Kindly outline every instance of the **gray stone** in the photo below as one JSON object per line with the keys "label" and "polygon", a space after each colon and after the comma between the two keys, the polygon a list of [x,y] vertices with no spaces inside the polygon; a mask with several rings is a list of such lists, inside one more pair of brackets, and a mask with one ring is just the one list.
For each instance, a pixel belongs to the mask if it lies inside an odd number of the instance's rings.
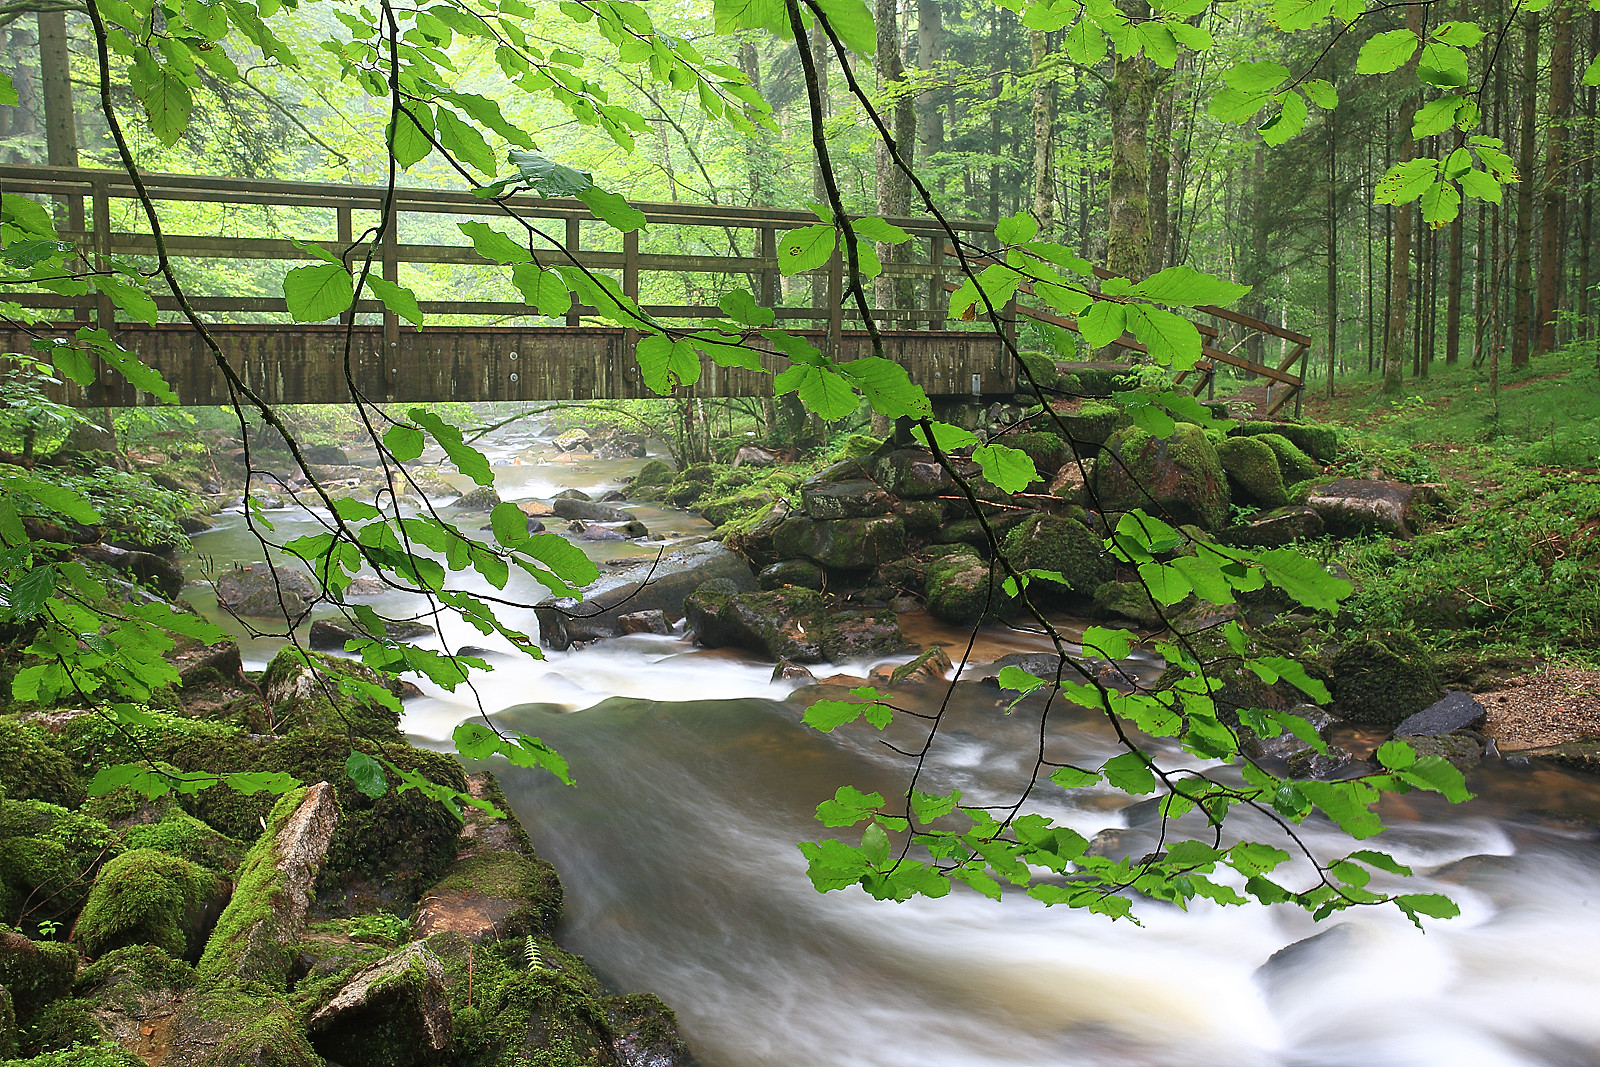
{"label": "gray stone", "polygon": [[802,517],[789,517],[773,533],[773,546],[781,557],[807,557],[829,570],[852,571],[866,570],[906,554],[905,524],[898,516],[884,515],[875,517],[818,521]]}
{"label": "gray stone", "polygon": [[1446,690],[1444,697],[1425,709],[1410,716],[1396,726],[1395,737],[1446,735],[1464,729],[1479,729],[1486,723],[1486,709],[1469,693]]}
{"label": "gray stone", "polygon": [[928,449],[905,449],[892,452],[878,459],[874,467],[875,480],[884,490],[898,497],[911,499],[937,496],[957,491],[955,484]]}
{"label": "gray stone", "polygon": [[686,622],[698,643],[706,647],[737,647],[772,660],[799,663],[835,662],[858,657],[893,653],[905,644],[893,612],[833,612],[827,597],[813,590],[792,586],[764,592],[734,593],[721,581],[702,586],[685,601]]}
{"label": "gray stone", "polygon": [[559,435],[552,440],[552,444],[558,451],[565,452],[573,451],[581,448],[592,451],[593,447],[589,433],[585,430],[580,428],[574,428]]}
{"label": "gray stone", "polygon": [[557,517],[595,522],[626,522],[632,520],[633,516],[630,512],[613,506],[567,497],[558,496],[552,500],[552,511]]}
{"label": "gray stone", "polygon": [[442,962],[424,943],[418,940],[358,972],[339,992],[312,1014],[306,1026],[314,1049],[325,1058],[349,1067],[418,1067],[437,1062],[451,1041],[452,1021]]}
{"label": "gray stone", "polygon": [[889,495],[870,480],[852,480],[803,489],[802,494],[803,509],[810,518],[820,520],[869,517],[887,514],[893,502]]}
{"label": "gray stone", "polygon": [[807,559],[788,559],[779,561],[766,567],[760,572],[758,579],[762,589],[768,590],[786,586],[797,586],[818,590],[823,589],[826,583],[826,574],[820,566]]}
{"label": "gray stone", "polygon": [[662,610],[655,610],[631,612],[618,616],[618,622],[624,634],[645,633],[668,636],[672,631],[672,624]]}
{"label": "gray stone", "polygon": [[777,454],[760,446],[752,445],[740,446],[736,453],[732,465],[736,467],[745,466],[760,468],[775,466],[780,459]]}
{"label": "gray stone", "polygon": [[491,486],[479,486],[468,491],[455,501],[453,506],[464,510],[483,511],[490,511],[502,501],[499,495]]}
{"label": "gray stone", "polygon": [[[584,600],[549,598],[536,607],[543,646],[559,650],[568,648],[572,640],[590,640],[622,633],[618,618],[623,614],[659,609],[673,622],[683,617],[683,599],[711,578],[727,578],[741,591],[754,591],[758,585],[749,564],[739,555],[714,542],[707,542],[664,555],[659,561],[647,559],[634,566],[606,574],[585,590]],[[572,631],[578,630],[591,636],[577,637]]]}
{"label": "gray stone", "polygon": [[[347,641],[371,639],[374,635],[358,624],[347,620],[317,620],[312,623],[309,638],[310,647],[315,650],[328,650],[345,651]],[[435,627],[413,620],[385,620],[385,635],[390,639],[404,641],[435,634]]]}
{"label": "gray stone", "polygon": [[1392,481],[1340,478],[1312,490],[1305,503],[1317,511],[1330,531],[1340,535],[1380,532],[1403,538],[1411,538],[1417,505],[1427,500],[1428,491],[1413,485]]}
{"label": "gray stone", "polygon": [[1292,505],[1271,510],[1256,516],[1247,524],[1232,527],[1220,533],[1220,539],[1225,543],[1237,546],[1266,548],[1279,547],[1298,541],[1320,536],[1325,528],[1322,516],[1313,508],[1301,505]]}
{"label": "gray stone", "polygon": [[218,603],[226,609],[241,615],[257,617],[281,617],[286,613],[291,617],[303,614],[315,599],[317,592],[311,578],[302,571],[286,568],[275,569],[263,562],[232,569],[217,579],[215,584]]}
{"label": "gray stone", "polygon": [[132,579],[154,590],[167,600],[176,599],[182,592],[185,580],[181,567],[174,561],[156,553],[118,548],[104,544],[89,544],[78,550],[80,556],[103,564]]}
{"label": "gray stone", "polygon": [[628,539],[627,534],[619,530],[598,524],[574,522],[573,526],[580,540],[589,541],[624,541]]}
{"label": "gray stone", "polygon": [[573,488],[569,488],[563,490],[555,495],[551,500],[560,500],[564,499],[573,500],[584,502],[590,502],[592,499],[588,494],[581,490]]}

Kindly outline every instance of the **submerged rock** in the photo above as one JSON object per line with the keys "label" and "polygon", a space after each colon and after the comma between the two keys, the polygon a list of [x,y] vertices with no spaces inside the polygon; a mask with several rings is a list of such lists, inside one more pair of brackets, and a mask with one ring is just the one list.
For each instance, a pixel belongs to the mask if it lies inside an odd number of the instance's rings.
{"label": "submerged rock", "polygon": [[797,663],[831,662],[893,652],[905,644],[895,614],[887,609],[871,612],[834,612],[826,596],[813,590],[791,585],[766,592],[739,593],[725,583],[713,582],[703,586],[685,601],[686,621],[697,642],[709,648],[734,646],[775,661],[785,660]]}
{"label": "submerged rock", "polygon": [[218,603],[223,607],[238,614],[253,617],[282,617],[286,612],[291,618],[304,614],[317,596],[317,590],[310,577],[302,571],[289,568],[276,568],[264,563],[255,563],[232,569],[215,580]]}

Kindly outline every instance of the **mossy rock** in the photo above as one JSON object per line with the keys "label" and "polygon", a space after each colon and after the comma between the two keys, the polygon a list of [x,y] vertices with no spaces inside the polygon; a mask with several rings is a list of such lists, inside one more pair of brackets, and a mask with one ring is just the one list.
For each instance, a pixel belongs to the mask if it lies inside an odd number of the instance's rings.
{"label": "mossy rock", "polygon": [[75,808],[83,800],[84,790],[76,775],[72,763],[48,732],[36,725],[5,718],[0,720],[0,780],[6,796],[16,799],[36,799]]}
{"label": "mossy rock", "polygon": [[797,586],[820,591],[825,587],[827,578],[825,571],[817,564],[807,559],[785,559],[770,565],[761,571],[758,578],[762,589],[769,590],[787,586]]}
{"label": "mossy rock", "polygon": [[1110,368],[1094,366],[1074,366],[1069,364],[1061,370],[1060,387],[1067,395],[1083,397],[1110,397],[1118,388],[1117,380],[1119,372]]}
{"label": "mossy rock", "polygon": [[1322,476],[1324,467],[1284,435],[1272,433],[1241,439],[1260,441],[1269,446],[1277,459],[1286,485],[1292,485]]}
{"label": "mossy rock", "polygon": [[[91,1047],[103,1041],[106,1036],[90,1011],[88,1002],[78,998],[63,998],[50,1003],[35,1013],[27,1029],[27,1045],[38,1053],[58,1053],[84,1046]],[[60,1062],[76,1062],[77,1056],[68,1056]]]}
{"label": "mossy rock", "polygon": [[831,571],[862,571],[902,556],[906,553],[906,536],[904,522],[896,515],[882,515],[873,517],[826,520],[814,520],[801,516],[790,516],[773,533],[773,547],[781,557],[791,558],[806,557]]}
{"label": "mossy rock", "polygon": [[1430,651],[1413,635],[1403,631],[1374,631],[1350,641],[1332,659],[1334,712],[1343,718],[1366,725],[1391,727],[1433,704],[1443,696],[1436,665]]}
{"label": "mossy rock", "polygon": [[[266,723],[252,723],[253,732],[283,734],[302,729],[357,735],[384,741],[400,741],[398,701],[399,683],[356,661],[286,646],[270,662],[260,684],[270,718]],[[370,694],[387,691],[393,706]]]}
{"label": "mossy rock", "polygon": [[167,1062],[188,1067],[326,1067],[325,1061],[310,1046],[302,1020],[292,1006],[282,997],[260,986],[244,985],[208,991],[189,996],[183,1002],[171,1034],[171,1053]]}
{"label": "mossy rock", "polygon": [[1027,372],[1025,376],[1020,370],[1017,376],[1017,389],[1019,393],[1030,393],[1035,387],[1042,392],[1052,392],[1058,389],[1061,381],[1061,374],[1053,354],[1040,351],[1030,350],[1018,352],[1017,358]]}
{"label": "mossy rock", "polygon": [[1284,478],[1274,449],[1260,437],[1230,437],[1219,443],[1216,450],[1219,461],[1232,483],[1240,489],[1247,498],[1265,509],[1285,506],[1288,501]]}
{"label": "mossy rock", "polygon": [[[476,933],[484,921],[491,923],[496,937],[505,940],[533,935],[550,936],[561,916],[565,893],[553,865],[523,853],[494,851],[468,856],[458,861],[444,878],[426,893],[413,918],[417,936],[430,936],[445,931]],[[454,921],[459,914],[471,920],[465,924]]]}
{"label": "mossy rock", "polygon": [[0,982],[10,993],[17,1018],[25,1023],[43,1006],[68,994],[72,987],[79,961],[79,953],[72,946],[56,941],[33,941],[7,926],[0,925]]}
{"label": "mossy rock", "polygon": [[192,965],[171,955],[156,945],[144,944],[125,946],[106,953],[80,970],[73,985],[73,993],[97,1005],[108,1006],[125,1014],[137,1004],[140,994],[150,991],[181,991],[193,986],[196,971]]}
{"label": "mossy rock", "polygon": [[1102,614],[1133,620],[1148,628],[1156,628],[1164,625],[1160,611],[1154,603],[1143,585],[1137,582],[1108,581],[1099,586],[1094,593],[1095,608]]}
{"label": "mossy rock", "polygon": [[3,1067],[146,1067],[145,1061],[115,1043],[106,1042],[98,1044],[78,1047],[64,1053],[46,1053],[27,1059],[6,1060]]}
{"label": "mossy rock", "polygon": [[11,993],[4,986],[0,984],[0,1058],[8,1059],[16,1056],[18,1049],[18,1037],[16,1013]]}
{"label": "mossy rock", "polygon": [[1215,447],[1203,429],[1193,423],[1178,423],[1171,434],[1161,439],[1138,427],[1130,426],[1116,432],[1105,444],[1107,454],[1096,463],[1096,485],[1099,502],[1107,512],[1124,512],[1139,509],[1165,517],[1176,524],[1193,523],[1213,532],[1222,529],[1228,521],[1231,500],[1227,481]]}
{"label": "mossy rock", "polygon": [[1011,599],[1003,590],[1003,572],[992,570],[991,565],[971,550],[948,553],[933,559],[926,566],[924,581],[925,595],[928,612],[936,618],[957,625],[969,625],[989,616],[997,615],[1010,606]]}
{"label": "mossy rock", "polygon": [[761,488],[746,487],[730,494],[701,502],[698,509],[707,522],[716,527],[723,527],[731,523],[736,523],[760,511],[774,501],[772,495]]}
{"label": "mossy rock", "polygon": [[198,957],[210,925],[220,911],[227,889],[216,873],[184,859],[148,848],[125,852],[103,866],[73,929],[73,938],[92,956],[131,945],[151,944],[174,956]]}
{"label": "mossy rock", "polygon": [[1028,432],[1000,437],[998,442],[1017,449],[1028,455],[1041,479],[1048,482],[1072,456],[1071,449],[1063,439],[1054,433],[1040,432]]}
{"label": "mossy rock", "polygon": [[677,472],[665,461],[658,459],[650,459],[643,464],[631,484],[634,489],[652,486],[663,486],[671,484]]}
{"label": "mossy rock", "polygon": [[92,816],[40,801],[7,800],[0,801],[0,901],[9,913],[14,913],[25,897],[50,899],[49,915],[70,921],[85,901],[97,864],[120,851],[123,845],[108,825]]}
{"label": "mossy rock", "polygon": [[1069,592],[1092,598],[1098,587],[1112,577],[1113,562],[1101,538],[1075,519],[1037,513],[1008,532],[1003,546],[1007,559],[1019,570],[1041,570],[1059,573],[1066,579],[1066,586],[1051,581],[1037,580],[1029,586],[1030,595],[1061,596]]}
{"label": "mossy rock", "polygon": [[1338,428],[1324,424],[1260,421],[1247,421],[1239,424],[1231,433],[1241,436],[1257,436],[1265,434],[1278,434],[1290,441],[1303,452],[1324,464],[1331,463],[1338,457]]}
{"label": "mossy rock", "polygon": [[885,610],[871,613],[833,610],[828,598],[814,590],[790,585],[763,592],[741,593],[733,589],[731,581],[719,580],[705,583],[684,601],[685,617],[698,642],[707,647],[737,647],[774,661],[787,660],[796,663],[836,662],[861,656],[889,654],[905,644],[894,612]]}

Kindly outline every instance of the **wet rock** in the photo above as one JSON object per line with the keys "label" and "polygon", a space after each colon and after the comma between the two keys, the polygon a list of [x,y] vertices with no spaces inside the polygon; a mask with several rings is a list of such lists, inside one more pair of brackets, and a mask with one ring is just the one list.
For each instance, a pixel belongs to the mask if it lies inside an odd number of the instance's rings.
{"label": "wet rock", "polygon": [[1341,717],[1364,725],[1392,727],[1434,704],[1443,694],[1432,657],[1416,638],[1408,633],[1375,631],[1352,640],[1335,655],[1331,663],[1333,711]]}
{"label": "wet rock", "polygon": [[763,566],[778,560],[778,553],[773,541],[777,531],[789,516],[789,506],[787,501],[779,499],[763,508],[753,516],[726,531],[724,535],[724,545],[744,556],[754,566]]}
{"label": "wet rock", "polygon": [[916,539],[927,539],[935,535],[943,525],[943,510],[940,501],[928,499],[926,500],[894,500],[891,506],[891,513],[901,518],[909,538]]}
{"label": "wet rock", "polygon": [[1192,523],[1210,531],[1221,530],[1227,522],[1231,500],[1228,485],[1214,446],[1199,425],[1178,422],[1172,434],[1160,439],[1133,425],[1118,431],[1105,443],[1106,454],[1096,464],[1096,493],[1106,511],[1123,512],[1141,508],[1178,524]]}
{"label": "wet rock", "polygon": [[626,613],[618,616],[618,623],[623,634],[647,633],[658,635],[667,635],[672,633],[673,627],[663,611],[655,610]]}
{"label": "wet rock", "polygon": [[1166,623],[1162,615],[1168,611],[1176,612],[1180,606],[1174,604],[1170,609],[1158,607],[1154,602],[1143,585],[1138,582],[1107,581],[1096,588],[1093,597],[1096,610],[1101,614],[1131,620],[1147,628],[1164,628]]}
{"label": "wet rock", "polygon": [[379,701],[344,692],[339,683],[346,678],[357,687],[383,687],[397,695],[395,682],[357,661],[319,652],[304,652],[291,646],[283,648],[270,662],[259,685],[271,721],[252,724],[257,733],[287,733],[301,727],[340,733],[356,730],[375,737],[391,737],[398,740],[398,713]]}
{"label": "wet rock", "polygon": [[669,463],[659,459],[652,459],[643,464],[639,472],[634,478],[631,485],[636,488],[664,486],[672,482],[676,473]]}
{"label": "wet rock", "polygon": [[[591,640],[621,633],[619,615],[648,610],[661,610],[673,622],[684,616],[683,599],[708,580],[726,577],[741,591],[754,591],[758,586],[750,566],[740,555],[713,541],[666,554],[658,561],[648,558],[636,565],[607,574],[587,588],[583,600],[550,598],[536,607],[543,646],[560,650],[568,648],[572,640]],[[594,636],[573,637],[574,629]]]}
{"label": "wet rock", "polygon": [[[948,672],[954,668],[946,650],[940,646],[934,646],[925,650],[910,662],[888,669],[883,680],[892,687],[908,684],[929,683],[944,683]],[[874,669],[875,678],[879,669]]]}
{"label": "wet rock", "polygon": [[321,1056],[348,1067],[414,1067],[437,1062],[451,1042],[452,1018],[441,961],[423,942],[414,942],[388,957],[361,970],[328,1001],[311,1015],[306,1026],[313,1046]]}
{"label": "wet rock", "polygon": [[1524,750],[1516,754],[1521,757],[1545,761],[1576,771],[1593,775],[1600,775],[1600,742],[1584,741]]}
{"label": "wet rock", "polygon": [[762,468],[774,466],[780,461],[776,453],[757,445],[744,445],[739,448],[735,454],[732,465],[736,467],[751,467]]}
{"label": "wet rock", "polygon": [[105,565],[135,581],[152,589],[170,601],[181,595],[185,580],[182,568],[174,561],[156,553],[127,550],[104,544],[91,544],[78,549],[79,556]]}
{"label": "wet rock", "polygon": [[172,653],[167,658],[179,671],[180,689],[190,689],[209,684],[243,687],[249,684],[243,674],[242,657],[238,644],[230,639],[211,646],[202,645]]}
{"label": "wet rock", "polygon": [[304,614],[316,598],[317,591],[310,577],[302,571],[288,568],[274,568],[262,562],[233,568],[215,580],[217,599],[221,606],[240,615],[255,617],[281,617],[286,613],[292,618]]}
{"label": "wet rock", "polygon": [[711,582],[702,587],[685,600],[686,622],[696,641],[706,647],[737,647],[774,661],[787,660],[798,663],[830,662],[893,652],[905,643],[893,612],[833,612],[826,597],[813,590],[790,586],[766,592],[740,593],[731,590],[725,583]]}
{"label": "wet rock", "polygon": [[1094,467],[1094,459],[1080,460],[1073,459],[1064,463],[1051,481],[1048,488],[1049,493],[1062,499],[1069,503],[1087,506],[1090,502],[1088,488],[1092,482]]}
{"label": "wet rock", "polygon": [[527,516],[531,518],[546,518],[555,514],[554,508],[549,504],[536,500],[525,500],[517,502],[517,507]]}
{"label": "wet rock", "polygon": [[1244,498],[1266,508],[1282,507],[1288,504],[1284,477],[1273,449],[1259,437],[1232,437],[1223,441],[1217,448],[1218,458],[1232,485],[1240,491]]}
{"label": "wet rock", "polygon": [[286,988],[294,945],[303,929],[314,886],[339,819],[335,789],[326,781],[285,795],[276,804],[261,839],[239,869],[235,891],[198,965],[201,980],[210,982],[233,976],[281,990]]}
{"label": "wet rock", "polygon": [[[1104,444],[1127,419],[1122,409],[1114,404],[1092,401],[1080,404],[1075,411],[1061,411],[1058,416],[1066,428],[1071,440],[1083,450],[1091,452]],[[1110,385],[1105,385],[1106,392],[1095,395],[1110,395]]]}
{"label": "wet rock", "polygon": [[891,514],[872,517],[818,521],[805,517],[789,517],[773,533],[773,546],[781,557],[805,557],[830,570],[849,571],[865,570],[904,555],[906,551],[905,527],[901,519]]}
{"label": "wet rock", "polygon": [[568,488],[557,493],[552,499],[552,501],[566,500],[572,500],[582,502],[591,502],[592,498],[584,491],[574,488]]}
{"label": "wet rock", "polygon": [[[1037,677],[1053,680],[1061,663],[1055,652],[1033,652],[1031,653],[1011,653],[996,660],[989,666],[995,673],[1007,666],[1015,666]],[[1069,666],[1062,677],[1071,678],[1076,675]]]}
{"label": "wet rock", "polygon": [[1419,759],[1434,756],[1442,757],[1464,773],[1483,760],[1485,749],[1477,738],[1467,733],[1423,736],[1408,736],[1401,739],[1411,746]]}
{"label": "wet rock", "polygon": [[1325,754],[1308,747],[1291,755],[1288,760],[1288,773],[1290,778],[1303,779],[1331,780],[1349,776],[1365,769],[1366,765],[1360,761],[1350,751],[1335,745],[1328,745]]}
{"label": "wet rock", "polygon": [[1073,453],[1067,442],[1054,433],[1034,431],[1004,435],[999,441],[1024,453],[1032,460],[1041,480],[1047,484],[1072,457]]}
{"label": "wet rock", "polygon": [[[1281,733],[1273,737],[1261,738],[1249,730],[1241,730],[1241,748],[1246,754],[1256,758],[1269,758],[1285,760],[1314,747],[1285,728]],[[1339,719],[1315,704],[1303,704],[1290,709],[1292,713],[1306,721],[1323,741],[1327,741],[1339,723]]]}
{"label": "wet rock", "polygon": [[1426,491],[1402,482],[1340,478],[1314,489],[1306,499],[1306,504],[1320,515],[1330,532],[1340,535],[1351,535],[1377,531],[1402,538],[1411,538],[1418,505],[1427,499]]}
{"label": "wet rock", "polygon": [[775,665],[772,675],[772,681],[798,681],[808,684],[815,681],[814,675],[807,667],[781,658]]}
{"label": "wet rock", "polygon": [[[375,635],[366,630],[361,624],[349,619],[317,620],[313,622],[309,635],[309,646],[315,650],[345,651],[348,641],[372,639]],[[384,620],[384,635],[393,640],[405,641],[431,635],[436,632],[434,627],[416,620]]]}
{"label": "wet rock", "polygon": [[454,502],[453,506],[462,510],[479,511],[489,511],[502,502],[498,494],[492,486],[479,486],[464,493]]}
{"label": "wet rock", "polygon": [[598,502],[604,504],[608,504],[625,502],[627,499],[627,495],[620,490],[609,490],[601,495]]}
{"label": "wet rock", "polygon": [[574,428],[560,434],[552,440],[551,444],[558,452],[569,452],[581,449],[592,451],[593,446],[589,432],[581,428]]}
{"label": "wet rock", "polygon": [[349,458],[342,448],[332,445],[313,445],[301,448],[301,454],[305,461],[312,464],[343,466],[350,464]]}
{"label": "wet rock", "polygon": [[633,515],[628,511],[605,504],[558,496],[552,503],[552,511],[557,517],[595,522],[627,522],[633,520]]}
{"label": "wet rock", "polygon": [[1127,859],[1139,860],[1154,851],[1160,843],[1160,835],[1152,829],[1130,827],[1126,828],[1109,828],[1101,831],[1092,838],[1084,855],[1116,861]]}
{"label": "wet rock", "polygon": [[185,996],[178,1004],[174,1017],[154,1020],[164,1024],[165,1052],[164,1067],[323,1067],[325,1062],[309,1044],[300,1016],[282,996],[258,986],[203,991]]}
{"label": "wet rock", "polygon": [[1327,972],[1334,959],[1350,951],[1361,939],[1357,928],[1349,923],[1340,923],[1314,935],[1293,943],[1275,952],[1255,973],[1254,978],[1269,996],[1275,999],[1291,992],[1300,979],[1317,979]]}
{"label": "wet rock", "polygon": [[873,467],[873,477],[877,484],[890,494],[905,499],[914,499],[938,496],[956,491],[955,483],[935,459],[930,449],[904,449],[891,452],[879,458]]}
{"label": "wet rock", "polygon": [[529,516],[526,520],[526,530],[527,534],[531,535],[545,532],[547,528],[545,524],[542,520]]}
{"label": "wet rock", "polygon": [[1026,517],[1005,536],[1004,549],[1013,566],[1020,570],[1040,570],[1058,573],[1066,579],[1066,585],[1041,579],[1031,583],[1028,590],[1030,597],[1060,600],[1069,593],[1092,597],[1099,586],[1112,577],[1113,562],[1101,539],[1084,524],[1071,518],[1040,514]]}
{"label": "wet rock", "polygon": [[826,574],[820,566],[808,559],[786,559],[767,566],[760,572],[758,579],[762,590],[770,590],[785,586],[797,586],[821,591],[826,585]]}
{"label": "wet rock", "polygon": [[597,524],[587,523],[574,523],[573,526],[580,540],[595,542],[608,541],[624,541],[628,539],[626,534],[619,530]]}
{"label": "wet rock", "polygon": [[1449,734],[1466,729],[1481,729],[1486,723],[1486,709],[1470,694],[1457,691],[1446,691],[1444,697],[1430,706],[1399,723],[1395,729],[1395,737],[1434,736]]}
{"label": "wet rock", "polygon": [[942,621],[958,625],[969,625],[985,617],[997,615],[1010,605],[1011,599],[1003,589],[1003,574],[964,545],[961,551],[951,551],[929,560],[924,571],[925,598],[929,614]]}
{"label": "wet rock", "polygon": [[1322,517],[1314,508],[1301,505],[1292,505],[1271,510],[1253,517],[1247,524],[1231,527],[1221,533],[1220,538],[1224,543],[1244,547],[1273,548],[1320,536],[1325,529]]}
{"label": "wet rock", "polygon": [[892,503],[891,497],[874,483],[866,480],[851,480],[802,489],[802,503],[806,516],[816,520],[827,520],[870,517],[889,513]]}
{"label": "wet rock", "polygon": [[632,994],[609,999],[606,1014],[613,1031],[612,1047],[620,1067],[692,1067],[694,1058],[678,1034],[676,1016],[663,1002],[650,994]]}

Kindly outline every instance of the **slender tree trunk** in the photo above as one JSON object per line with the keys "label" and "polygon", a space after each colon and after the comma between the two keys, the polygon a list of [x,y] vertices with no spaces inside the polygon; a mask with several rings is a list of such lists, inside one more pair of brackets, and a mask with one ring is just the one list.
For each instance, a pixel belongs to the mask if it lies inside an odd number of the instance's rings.
{"label": "slender tree trunk", "polygon": [[70,77],[70,52],[64,11],[39,12],[40,69],[45,111],[48,161],[51,166],[79,166],[79,158]]}
{"label": "slender tree trunk", "polygon": [[[935,71],[943,59],[943,37],[941,0],[917,0],[917,46],[918,66],[924,71]],[[917,123],[922,140],[924,160],[944,150],[945,128],[943,107],[944,99],[943,89],[929,89],[924,91],[918,98]]]}
{"label": "slender tree trunk", "polygon": [[1327,116],[1328,144],[1327,233],[1326,270],[1327,337],[1327,370],[1326,397],[1334,397],[1334,383],[1338,346],[1338,266],[1337,259],[1338,237],[1337,186],[1337,133],[1335,112],[1328,112]]}
{"label": "slender tree trunk", "polygon": [[1034,147],[1032,173],[1032,212],[1042,234],[1048,234],[1054,229],[1054,189],[1053,170],[1055,111],[1055,84],[1051,77],[1040,72],[1049,53],[1049,35],[1039,31],[1030,31],[1029,36],[1034,75],[1031,97],[1032,130]]}
{"label": "slender tree trunk", "polygon": [[[1591,86],[1586,89],[1585,115],[1589,141],[1583,160],[1581,175],[1582,196],[1578,219],[1579,277],[1579,304],[1578,309],[1581,337],[1587,339],[1596,335],[1593,320],[1592,287],[1597,283],[1593,271],[1594,245],[1597,238],[1594,226],[1595,196],[1595,156],[1600,153],[1600,129],[1597,125],[1597,100],[1600,96],[1600,87]],[[1589,16],[1589,46],[1586,54],[1592,57],[1600,53],[1600,12],[1591,12]]]}
{"label": "slender tree trunk", "polygon": [[[1389,308],[1385,334],[1383,364],[1385,393],[1399,392],[1402,384],[1403,350],[1406,341],[1410,272],[1413,205],[1406,205],[1394,210],[1392,254],[1389,292],[1385,298]],[[1414,158],[1416,146],[1411,134],[1411,127],[1417,107],[1417,95],[1414,79],[1395,120],[1401,140],[1398,161],[1402,163]],[[1407,7],[1407,27],[1420,38],[1422,13],[1420,6]]]}
{"label": "slender tree trunk", "polygon": [[[829,91],[829,75],[831,54],[825,33],[813,31],[810,42],[816,75],[820,107],[820,117],[825,120],[831,115],[831,99]],[[812,305],[815,309],[827,308],[828,298],[825,273],[813,273],[811,277]],[[812,170],[812,195],[816,203],[827,203],[828,197],[824,173],[819,163],[813,159]]]}
{"label": "slender tree trunk", "polygon": [[1533,316],[1531,246],[1533,203],[1532,182],[1526,179],[1534,173],[1536,105],[1540,19],[1537,12],[1524,15],[1524,55],[1519,140],[1520,168],[1525,179],[1518,187],[1515,239],[1514,303],[1512,333],[1512,365],[1522,367],[1528,365],[1534,324]]}
{"label": "slender tree trunk", "polygon": [[[915,100],[906,90],[898,16],[899,0],[876,0],[877,51],[876,56],[879,95],[888,102],[894,137],[894,150],[910,165],[916,137]],[[889,145],[879,139],[876,145],[877,211],[881,217],[905,217],[909,212],[911,186],[909,177],[896,165]],[[906,282],[881,274],[875,281],[875,297],[879,307],[912,306],[905,298]],[[880,243],[877,247],[878,257],[885,266],[902,261],[909,246]]]}
{"label": "slender tree trunk", "polygon": [[1546,133],[1540,245],[1540,271],[1538,283],[1538,306],[1534,347],[1536,353],[1550,352],[1556,345],[1556,318],[1560,307],[1565,266],[1564,225],[1566,162],[1564,153],[1571,110],[1571,87],[1573,71],[1573,31],[1570,6],[1567,0],[1558,0],[1552,7],[1552,44],[1547,106],[1548,125]]}
{"label": "slender tree trunk", "polygon": [[[1112,142],[1109,182],[1109,214],[1107,234],[1107,268],[1114,274],[1136,280],[1145,278],[1150,255],[1151,227],[1148,194],[1149,172],[1148,147],[1151,113],[1157,81],[1152,65],[1142,51],[1116,59],[1108,92]],[[1149,17],[1150,8],[1146,0],[1123,0],[1122,11],[1132,19]]]}
{"label": "slender tree trunk", "polygon": [[[765,156],[771,146],[766,139],[755,134],[745,137],[745,146],[749,202],[754,206],[771,206],[771,196],[766,188],[765,171]],[[738,52],[739,66],[749,80],[751,87],[759,91],[761,87],[761,67],[759,53],[753,40],[746,40],[740,44]]]}
{"label": "slender tree trunk", "polygon": [[1002,75],[997,72],[992,75],[991,86],[993,104],[990,116],[989,141],[989,149],[991,156],[988,215],[992,219],[998,219],[1000,215],[1001,165],[1000,159],[1001,147],[1001,110],[1000,103],[1003,87]]}
{"label": "slender tree trunk", "polygon": [[1158,272],[1171,262],[1171,229],[1169,189],[1172,171],[1175,92],[1175,85],[1186,69],[1187,52],[1181,53],[1174,76],[1167,79],[1158,92],[1155,103],[1150,151],[1148,203],[1151,222],[1150,256],[1147,268],[1149,273]]}

